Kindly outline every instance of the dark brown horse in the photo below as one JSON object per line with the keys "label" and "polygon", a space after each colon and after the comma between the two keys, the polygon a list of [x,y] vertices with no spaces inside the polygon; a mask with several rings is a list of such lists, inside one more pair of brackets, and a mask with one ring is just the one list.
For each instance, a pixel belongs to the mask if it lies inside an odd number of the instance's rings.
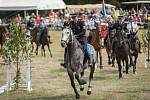
{"label": "dark brown horse", "polygon": [[125,61],[126,65],[126,72],[128,75],[128,66],[129,68],[128,64],[128,60],[129,62],[128,57],[130,57],[131,64],[133,64],[133,71],[135,74],[135,67],[132,60],[130,53],[130,50],[128,42],[127,42],[122,33],[122,31],[117,31],[115,35],[115,39],[116,39],[113,43],[113,51],[115,54],[116,60],[117,60],[119,75],[119,79],[123,78],[122,77],[122,68],[121,61]]}
{"label": "dark brown horse", "polygon": [[[140,45],[138,39],[137,41],[137,36],[135,35],[130,35],[129,39],[130,43],[130,50],[131,48],[130,52],[131,56],[135,58],[134,59],[135,70],[136,72],[136,65],[139,52]],[[131,65],[131,62],[130,63]],[[135,73],[135,72],[134,71],[134,73]]]}
{"label": "dark brown horse", "polygon": [[37,44],[36,45],[36,51],[35,52],[37,56],[38,54],[38,49],[40,45],[42,45],[41,49],[42,57],[44,55],[45,57],[45,50],[44,46],[47,45],[51,58],[52,56],[52,55],[50,47],[50,36],[48,34],[48,29],[46,26],[42,32],[41,36],[40,37],[40,41],[37,40],[37,34],[39,31],[39,27],[34,27],[32,31],[31,32],[31,37],[32,51],[33,52],[34,47],[33,43]]}
{"label": "dark brown horse", "polygon": [[100,64],[100,68],[102,68],[102,43],[101,30],[101,26],[99,25],[97,25],[96,30],[92,31],[89,32],[89,35],[88,40],[91,45],[93,45],[94,48],[96,52],[96,58],[98,64],[98,58],[99,56]]}
{"label": "dark brown horse", "polygon": [[108,31],[106,38],[105,42],[104,40],[105,44],[104,42],[105,46],[105,48],[107,53],[108,59],[108,64],[109,64],[113,63],[111,61],[111,57],[113,57],[112,54],[112,41],[115,34],[115,30],[110,30],[112,31]]}

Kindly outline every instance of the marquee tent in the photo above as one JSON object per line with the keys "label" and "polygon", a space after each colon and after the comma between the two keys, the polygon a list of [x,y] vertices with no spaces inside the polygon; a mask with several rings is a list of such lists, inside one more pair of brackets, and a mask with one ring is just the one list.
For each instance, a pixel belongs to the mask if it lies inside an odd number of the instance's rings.
{"label": "marquee tent", "polygon": [[64,9],[66,8],[66,4],[62,1],[64,0],[0,0],[0,11],[8,11],[23,10],[41,10],[56,9]]}

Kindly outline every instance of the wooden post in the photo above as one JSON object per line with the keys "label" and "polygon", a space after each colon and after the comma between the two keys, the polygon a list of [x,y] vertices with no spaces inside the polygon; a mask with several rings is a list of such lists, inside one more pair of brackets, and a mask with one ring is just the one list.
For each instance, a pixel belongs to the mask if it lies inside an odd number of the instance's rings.
{"label": "wooden post", "polygon": [[137,15],[138,13],[138,2],[137,4]]}
{"label": "wooden post", "polygon": [[28,60],[26,62],[27,70],[26,77],[27,81],[26,79],[27,85],[27,89],[29,92],[32,91],[31,84],[31,62],[32,61]]}
{"label": "wooden post", "polygon": [[37,9],[36,11],[36,16],[40,15],[39,14],[39,11]]}

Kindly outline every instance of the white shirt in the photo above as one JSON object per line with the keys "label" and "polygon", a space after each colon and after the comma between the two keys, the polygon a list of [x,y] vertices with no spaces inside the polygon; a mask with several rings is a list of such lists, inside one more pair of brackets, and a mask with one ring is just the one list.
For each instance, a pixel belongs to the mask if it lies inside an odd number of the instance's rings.
{"label": "white shirt", "polygon": [[96,29],[95,22],[94,18],[93,20],[92,18],[89,22],[89,27],[92,31],[92,29]]}
{"label": "white shirt", "polygon": [[138,23],[133,22],[129,22],[127,25],[127,28],[129,32],[133,32],[131,31],[136,32],[137,32],[139,28],[137,24]]}

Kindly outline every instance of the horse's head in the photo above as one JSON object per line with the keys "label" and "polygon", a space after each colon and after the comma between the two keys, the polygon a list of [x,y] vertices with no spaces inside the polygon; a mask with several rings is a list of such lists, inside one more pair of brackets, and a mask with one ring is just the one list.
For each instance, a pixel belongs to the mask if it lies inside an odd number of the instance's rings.
{"label": "horse's head", "polygon": [[99,24],[97,24],[96,27],[96,29],[99,35],[101,36],[102,34],[102,26]]}
{"label": "horse's head", "polygon": [[71,41],[72,43],[73,38],[73,34],[71,28],[67,27],[63,29],[62,33],[61,42],[61,46],[63,47],[67,47],[67,43],[68,45]]}
{"label": "horse's head", "polygon": [[124,37],[122,33],[122,31],[117,31],[115,35],[117,39],[117,43],[120,44],[117,46],[122,46],[124,42]]}

